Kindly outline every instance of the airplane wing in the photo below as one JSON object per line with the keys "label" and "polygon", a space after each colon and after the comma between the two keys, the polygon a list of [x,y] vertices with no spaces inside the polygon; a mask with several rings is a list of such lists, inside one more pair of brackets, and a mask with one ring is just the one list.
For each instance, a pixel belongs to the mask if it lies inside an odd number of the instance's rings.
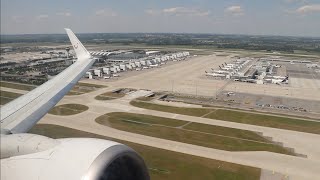
{"label": "airplane wing", "polygon": [[85,74],[89,69],[95,61],[75,35],[70,29],[65,29],[68,35],[78,59],[77,61],[55,77],[37,88],[22,96],[16,99],[1,107],[1,133],[24,133],[29,131],[46,113],[60,101]]}

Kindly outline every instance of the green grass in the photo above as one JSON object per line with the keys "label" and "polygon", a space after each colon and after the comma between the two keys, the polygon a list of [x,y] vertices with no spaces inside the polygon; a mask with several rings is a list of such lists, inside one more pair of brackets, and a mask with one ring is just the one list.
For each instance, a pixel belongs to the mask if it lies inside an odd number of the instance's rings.
{"label": "green grass", "polygon": [[255,125],[269,127],[290,130],[318,134],[320,134],[320,122],[311,121],[305,120],[301,120],[293,118],[287,117],[280,117],[275,115],[259,114],[254,113],[220,109],[196,108],[189,108],[168,106],[151,103],[138,101],[135,100],[130,102],[130,104],[136,107],[166,112],[193,116],[202,117],[221,120],[234,122]]}
{"label": "green grass", "polygon": [[[212,148],[230,151],[267,151],[292,155],[294,154],[281,147],[272,143],[255,133],[249,131],[206,125],[209,127],[203,130],[201,126],[196,124],[186,129],[176,127],[187,124],[189,122],[165,118],[146,115],[126,113],[110,113],[99,117],[95,120],[100,124],[110,126],[110,127],[124,131],[141,134],[154,137],[192,144]],[[210,129],[214,131],[207,131]],[[194,131],[190,131],[191,128]],[[241,138],[247,138],[245,139],[239,139]]]}
{"label": "green grass", "polygon": [[217,119],[247,124],[251,124],[255,125],[271,127],[276,128],[292,130],[297,131],[307,132],[316,134],[320,134],[320,122],[301,120],[291,118],[274,116],[250,113],[235,111],[219,109],[205,116],[206,118]]}
{"label": "green grass", "polygon": [[64,116],[73,115],[81,113],[89,109],[88,107],[83,105],[77,104],[63,104],[65,105],[60,105],[53,108],[49,111],[49,114]]}
{"label": "green grass", "polygon": [[109,113],[100,118],[99,117],[96,121],[99,123],[103,123],[109,117],[111,117],[117,119],[127,120],[134,121],[142,123],[159,124],[166,126],[176,127],[181,126],[189,122],[185,121],[177,120],[175,119],[165,118],[154,116],[141,114],[127,113],[117,112],[113,112],[115,113]]}
{"label": "green grass", "polygon": [[11,92],[5,91],[0,90],[0,104],[3,105],[17,98],[23,94],[21,94]]}
{"label": "green grass", "polygon": [[235,137],[243,139],[253,140],[254,141],[265,142],[270,143],[270,141],[254,132],[250,131],[237,129],[224,127],[218,126],[210,125],[199,123],[191,123],[187,125],[183,128],[186,129],[195,131],[199,131],[201,132],[217,134],[227,136]]}
{"label": "green grass", "polygon": [[320,123],[320,118],[318,118],[312,117],[314,118],[309,117],[289,114],[282,113],[268,112],[258,110],[254,110],[254,109],[249,110],[233,107],[227,107],[215,105],[204,104],[198,103],[186,102],[184,103],[190,104],[199,105],[205,108],[225,109],[232,111],[248,113],[257,114],[266,114],[270,116],[280,116],[289,117],[291,119],[295,119],[300,120],[297,118],[306,119],[304,120],[319,121]]}
{"label": "green grass", "polygon": [[125,96],[125,94],[121,93],[106,92],[106,93],[101,94],[95,97],[96,100],[103,100],[101,101],[106,100],[111,100],[121,98]]}
{"label": "green grass", "polygon": [[9,88],[22,90],[29,91],[30,91],[36,88],[36,86],[24,84],[17,83],[13,83],[4,81],[0,81],[0,86],[3,87]]}
{"label": "green grass", "polygon": [[87,93],[92,92],[98,89],[107,87],[108,86],[94,84],[84,83],[80,83],[80,82],[76,84],[70,91],[67,95],[79,95]]}
{"label": "green grass", "polygon": [[81,86],[83,86],[97,88],[97,89],[100,88],[104,88],[108,86],[103,85],[99,85],[95,84],[85,83],[80,82],[76,85]]}
{"label": "green grass", "polygon": [[72,96],[73,95],[80,95],[85,93],[81,92],[70,90],[72,91],[69,91],[66,95]]}
{"label": "green grass", "polygon": [[[98,89],[107,87],[108,86],[94,84],[84,83],[80,83],[80,82],[76,84],[67,95],[79,95],[87,93],[94,91]],[[0,86],[3,87],[9,88],[22,90],[29,91],[30,91],[36,88],[36,86],[24,84],[7,82],[3,81],[0,81]]]}
{"label": "green grass", "polygon": [[0,105],[4,105],[8,103],[13,100],[12,98],[2,97],[1,95],[0,100]]}
{"label": "green grass", "polygon": [[199,116],[199,117],[211,112],[212,110],[213,109],[197,108],[192,108],[178,107],[168,106],[151,103],[139,101],[134,101],[136,100],[132,101],[131,100],[130,104],[136,107],[137,107],[154,110],[159,111],[167,112],[172,113],[187,115],[194,116]]}
{"label": "green grass", "polygon": [[141,145],[135,143],[118,140],[86,132],[55,125],[38,124],[31,129],[30,133],[38,134],[54,138],[76,138],[80,137],[87,138],[98,138],[117,141],[117,142],[125,144],[136,150],[143,158],[148,166],[150,175],[152,180],[200,180],[204,179],[217,180],[260,180],[261,169],[231,163],[215,160],[208,159],[181,153],[164,150],[147,146]]}
{"label": "green grass", "polygon": [[147,101],[147,102],[152,100],[155,98],[153,97],[138,97],[137,100],[142,101]]}

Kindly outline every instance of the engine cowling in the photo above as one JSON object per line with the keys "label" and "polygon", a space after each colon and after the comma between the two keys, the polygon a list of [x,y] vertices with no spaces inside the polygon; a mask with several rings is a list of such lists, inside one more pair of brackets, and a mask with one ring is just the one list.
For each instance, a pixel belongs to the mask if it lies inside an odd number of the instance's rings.
{"label": "engine cowling", "polygon": [[[55,140],[34,134],[32,139],[29,134],[25,136],[23,135],[11,135],[1,136],[1,150],[7,151],[6,156],[2,156],[1,163],[1,180],[34,180],[55,180],[59,179],[78,180],[150,180],[148,170],[143,160],[134,150],[127,146],[114,142],[100,139],[80,138],[59,139]],[[5,144],[11,142],[10,149],[3,148]],[[7,153],[15,149],[13,147],[19,148],[13,154]],[[12,142],[13,136],[19,137],[18,140]],[[5,139],[11,136],[11,140]],[[19,147],[19,143],[24,145]],[[31,143],[33,145],[27,146]],[[38,140],[40,142],[34,142]]]}

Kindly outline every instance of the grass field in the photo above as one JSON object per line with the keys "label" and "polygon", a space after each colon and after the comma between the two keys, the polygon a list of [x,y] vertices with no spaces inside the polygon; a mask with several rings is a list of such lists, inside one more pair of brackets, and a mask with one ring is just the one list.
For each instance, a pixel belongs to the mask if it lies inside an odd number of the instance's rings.
{"label": "grass field", "polygon": [[173,113],[193,116],[209,118],[240,123],[249,124],[268,127],[283,129],[291,130],[316,134],[320,134],[320,122],[301,120],[293,118],[285,117],[281,117],[274,115],[250,113],[251,112],[243,112],[230,110],[218,109],[210,108],[212,109],[204,108],[193,108],[175,107],[162,105],[134,100],[129,103],[136,107],[160,111]]}
{"label": "grass field", "polygon": [[96,100],[103,100],[101,101],[106,100],[111,100],[121,98],[125,96],[125,94],[123,93],[119,93],[107,92],[102,94],[101,94],[95,97]]}
{"label": "grass field", "polygon": [[137,107],[154,110],[167,112],[172,113],[187,115],[194,116],[199,116],[199,117],[211,112],[212,110],[213,109],[199,108],[192,108],[178,107],[168,106],[151,103],[139,101],[131,101],[130,104]]}
{"label": "grass field", "polygon": [[63,104],[65,105],[60,105],[53,108],[49,111],[49,114],[64,116],[73,115],[81,113],[89,109],[88,107],[83,105],[77,104]]}
{"label": "grass field", "polygon": [[80,82],[76,84],[78,85],[76,86],[82,86],[96,88],[104,88],[108,86],[103,85],[99,85],[95,84],[85,83]]}
{"label": "grass field", "polygon": [[219,109],[205,116],[206,118],[217,119],[235,122],[247,124],[251,124],[255,125],[271,127],[276,128],[292,130],[312,133],[316,134],[320,134],[320,122],[308,121],[301,120],[292,118],[273,116],[258,114],[250,113],[235,111]]}
{"label": "grass field", "polygon": [[145,135],[155,137],[197,145],[212,148],[231,151],[267,151],[280,153],[294,155],[291,152],[271,142],[255,133],[254,132],[236,129],[209,125],[201,126],[201,124],[184,121],[153,116],[147,115],[127,113],[110,113],[99,117],[95,120],[100,124],[109,126],[113,128],[128,132],[136,133]]}
{"label": "grass field", "polygon": [[203,158],[189,155],[165,150],[123,141],[81,131],[60,126],[43,124],[39,124],[31,129],[30,133],[44,135],[53,138],[64,138],[81,137],[98,138],[116,141],[127,145],[134,149],[142,156],[146,163],[152,180],[200,180],[204,179],[217,180],[260,180],[260,169],[231,163]]}
{"label": "grass field", "polygon": [[5,91],[0,90],[0,104],[3,105],[13,100],[22,95],[22,94],[15,93],[11,92]]}
{"label": "grass field", "polygon": [[87,93],[94,91],[98,89],[107,87],[108,86],[100,85],[85,83],[80,83],[80,82],[76,84],[70,91],[67,95],[79,95]]}
{"label": "grass field", "polygon": [[[87,93],[94,91],[98,89],[107,87],[108,86],[85,83],[82,83],[78,82],[70,91],[67,95],[79,95]],[[0,87],[4,87],[8,88],[17,89],[21,90],[30,91],[36,88],[37,86],[25,84],[17,83],[13,83],[4,81],[0,81]]]}
{"label": "grass field", "polygon": [[30,91],[36,88],[36,86],[32,85],[23,84],[19,83],[15,83],[3,81],[0,81],[0,87],[4,87],[8,88],[17,89],[21,90]]}

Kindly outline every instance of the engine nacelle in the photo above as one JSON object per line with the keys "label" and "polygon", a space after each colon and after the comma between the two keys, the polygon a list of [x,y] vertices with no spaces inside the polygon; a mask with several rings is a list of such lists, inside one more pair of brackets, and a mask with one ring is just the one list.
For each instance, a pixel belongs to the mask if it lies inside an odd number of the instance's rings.
{"label": "engine nacelle", "polygon": [[[9,135],[1,136],[1,150],[6,150],[6,155],[1,154],[1,180],[55,180],[59,179],[78,180],[150,180],[148,170],[142,158],[132,149],[125,145],[110,141],[98,139],[82,138],[59,139],[55,140],[43,136],[26,134],[18,135]],[[9,142],[12,142],[9,149],[2,147]],[[19,142],[21,143],[24,139],[23,146],[19,146]],[[19,139],[11,141],[17,137]],[[15,152],[10,154],[11,150]],[[14,149],[15,146],[19,149]]]}

